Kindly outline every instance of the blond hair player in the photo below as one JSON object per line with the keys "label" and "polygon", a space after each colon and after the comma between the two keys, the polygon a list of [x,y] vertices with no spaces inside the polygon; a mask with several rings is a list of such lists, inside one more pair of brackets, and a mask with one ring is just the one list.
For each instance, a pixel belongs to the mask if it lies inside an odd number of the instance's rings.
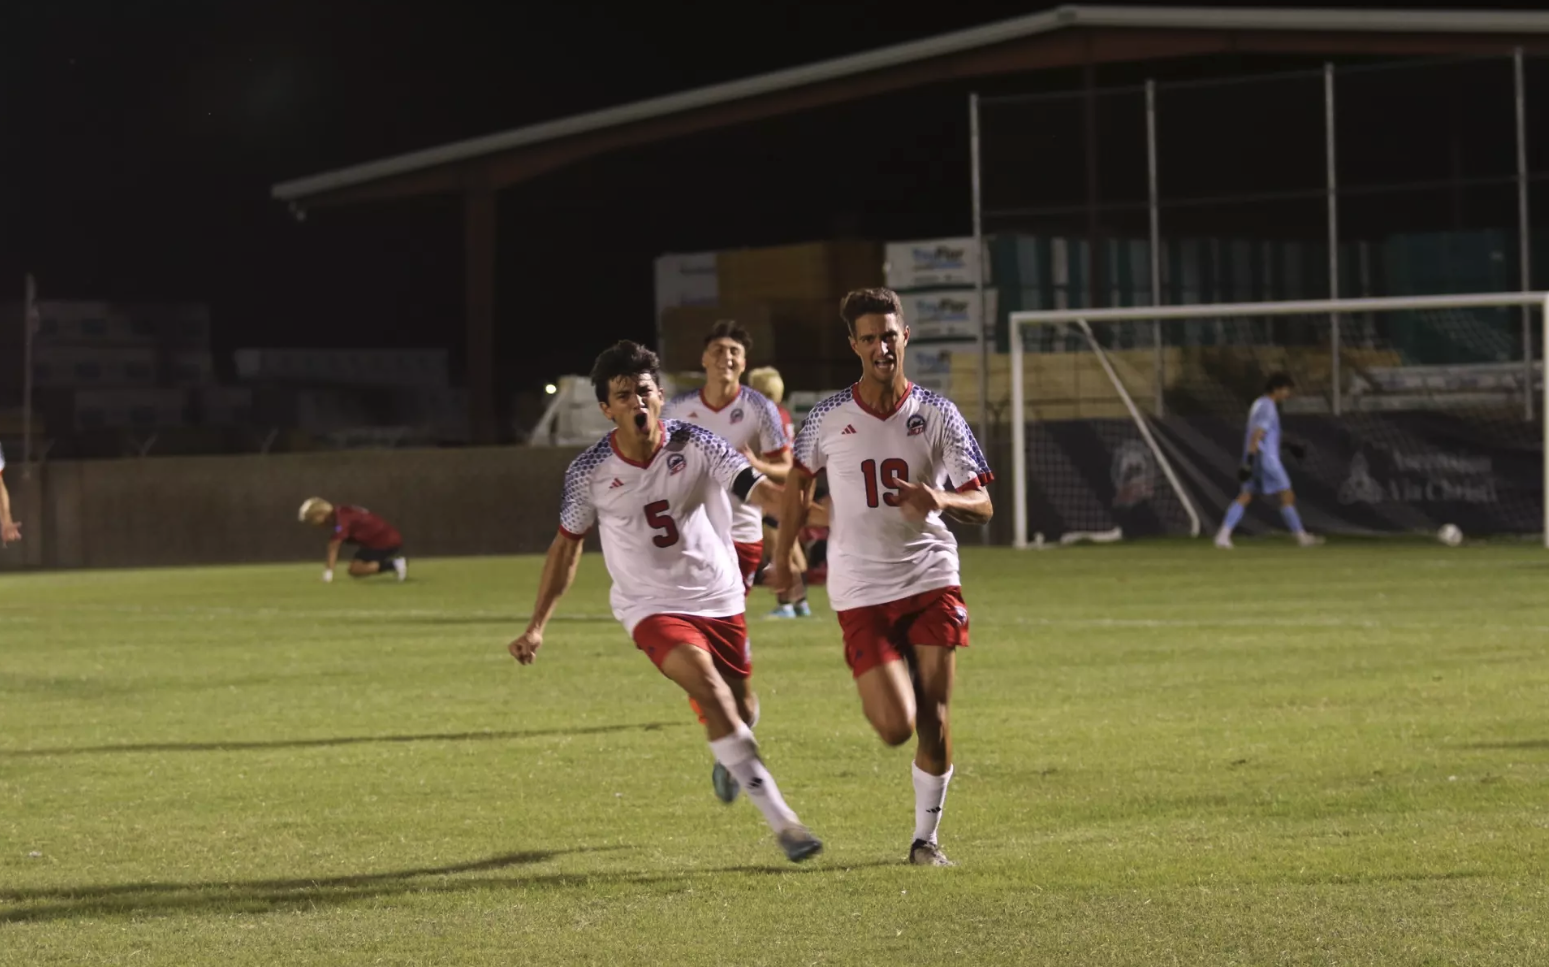
{"label": "blond hair player", "polygon": [[[777,606],[768,617],[784,619],[811,616],[811,611],[800,576],[807,571],[807,560],[800,540],[792,548],[791,569],[795,583],[790,590],[776,590]],[[774,366],[755,368],[747,373],[748,385],[775,404],[786,439],[794,440],[795,428],[791,415],[782,403],[785,390],[782,376]],[[771,550],[771,560],[778,527],[778,514],[766,514],[763,518],[764,542]]]}
{"label": "blond hair player", "polygon": [[402,552],[403,539],[396,528],[378,515],[364,508],[350,505],[335,506],[323,498],[312,497],[303,502],[298,514],[300,522],[330,530],[323,581],[331,582],[341,546],[345,543],[357,545],[357,551],[347,570],[350,577],[361,578],[395,572],[400,582],[407,579],[407,561]]}

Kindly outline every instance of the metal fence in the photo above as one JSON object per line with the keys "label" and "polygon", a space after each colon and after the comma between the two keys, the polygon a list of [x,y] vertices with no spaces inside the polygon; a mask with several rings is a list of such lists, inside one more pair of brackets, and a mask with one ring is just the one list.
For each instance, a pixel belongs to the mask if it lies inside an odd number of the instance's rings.
{"label": "metal fence", "polygon": [[[1312,69],[1205,81],[1163,82],[1053,94],[972,99],[976,231],[988,239],[1000,318],[993,327],[994,346],[1006,350],[1006,315],[1019,310],[1515,291],[1548,284],[1549,146],[1533,132],[1549,130],[1549,60],[1518,53],[1512,56],[1454,58]],[[1105,344],[1148,352],[1155,413],[1237,395],[1185,384],[1166,368],[1196,350],[1222,346],[1302,348],[1309,379],[1335,415],[1342,413],[1361,374],[1352,370],[1355,349],[1400,366],[1514,366],[1530,420],[1538,347],[1526,310],[1483,310],[1467,313],[1391,314],[1235,324],[1217,319],[1166,327],[1138,322],[1101,329]],[[1084,351],[1069,331],[1026,331],[1027,352]],[[995,409],[981,383],[982,413]]]}

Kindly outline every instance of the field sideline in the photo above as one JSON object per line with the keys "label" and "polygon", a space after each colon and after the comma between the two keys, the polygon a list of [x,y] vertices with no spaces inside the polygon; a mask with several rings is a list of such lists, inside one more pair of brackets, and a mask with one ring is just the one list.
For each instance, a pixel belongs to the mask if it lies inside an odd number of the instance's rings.
{"label": "field sideline", "polygon": [[1421,542],[1336,542],[1312,551],[1251,539],[1227,554],[1201,540],[1030,552],[969,548],[964,573],[975,644],[961,656],[956,711],[957,766],[941,836],[958,869],[903,866],[913,821],[908,752],[881,746],[861,716],[825,601],[812,621],[764,622],[771,597],[758,590],[750,607],[765,753],[790,802],[828,846],[820,860],[796,868],[783,860],[751,805],[722,806],[710,793],[710,754],[684,701],[610,619],[601,557],[590,553],[534,667],[518,669],[503,647],[526,624],[539,558],[413,560],[410,582],[319,582],[320,565],[0,576],[0,964],[674,964],[1072,964],[1545,964],[1549,949],[1549,552],[1525,545],[1448,548]]}

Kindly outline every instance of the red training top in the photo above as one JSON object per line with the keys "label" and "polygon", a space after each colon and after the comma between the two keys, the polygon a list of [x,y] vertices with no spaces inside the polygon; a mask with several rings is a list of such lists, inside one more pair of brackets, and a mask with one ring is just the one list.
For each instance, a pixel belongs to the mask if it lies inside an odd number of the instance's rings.
{"label": "red training top", "polygon": [[335,538],[350,543],[372,550],[390,550],[401,546],[402,538],[398,531],[381,517],[363,508],[345,505],[336,508]]}
{"label": "red training top", "polygon": [[777,404],[777,409],[780,417],[782,429],[786,438],[787,444],[794,444],[795,428],[791,415],[784,407]]}

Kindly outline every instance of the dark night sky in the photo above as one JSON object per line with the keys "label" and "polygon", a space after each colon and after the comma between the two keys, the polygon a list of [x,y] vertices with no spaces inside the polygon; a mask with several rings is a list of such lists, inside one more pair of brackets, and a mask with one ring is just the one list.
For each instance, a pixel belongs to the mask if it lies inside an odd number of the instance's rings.
{"label": "dark night sky", "polygon": [[[0,18],[7,55],[0,59],[0,293],[29,268],[38,274],[46,297],[205,300],[214,306],[218,351],[253,345],[458,345],[462,292],[459,208],[450,198],[318,212],[299,225],[267,193],[274,182],[449,141],[1021,15],[1050,5],[1035,2],[853,3],[508,4],[198,0],[54,0],[7,5]],[[502,194],[498,305],[504,393],[583,366],[600,344],[622,336],[648,336],[653,317],[651,260],[657,253],[808,240],[848,229],[876,238],[962,232],[969,230],[964,100],[956,90],[918,93],[876,107],[829,111],[598,159]]]}

